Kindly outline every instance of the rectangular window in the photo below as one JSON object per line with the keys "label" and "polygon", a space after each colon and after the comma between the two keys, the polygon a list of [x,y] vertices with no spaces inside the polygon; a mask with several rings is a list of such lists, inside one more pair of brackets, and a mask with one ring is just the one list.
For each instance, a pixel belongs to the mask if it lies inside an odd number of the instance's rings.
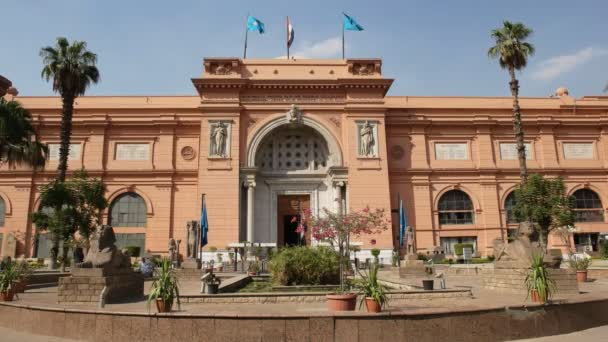
{"label": "rectangular window", "polygon": [[477,237],[440,237],[440,244],[443,249],[446,255],[454,255],[455,251],[454,250],[454,245],[461,243],[469,243],[473,245],[473,253],[475,253],[477,249]]}
{"label": "rectangular window", "polygon": [[[81,156],[81,144],[70,144],[69,152],[68,156],[68,160],[80,160]],[[52,161],[58,161],[59,159],[59,154],[60,144],[48,144],[49,151],[48,155],[48,159]]]}
{"label": "rectangular window", "polygon": [[563,143],[563,154],[565,159],[570,160],[589,160],[594,159],[593,147],[593,143]]}
{"label": "rectangular window", "polygon": [[117,143],[115,150],[115,160],[134,161],[140,161],[149,160],[149,144]]}
{"label": "rectangular window", "polygon": [[[517,143],[500,143],[500,156],[501,160],[518,160],[517,147]],[[526,159],[529,160],[531,159],[531,146],[528,142],[524,144],[525,149]]]}
{"label": "rectangular window", "polygon": [[467,143],[435,143],[435,160],[468,160],[467,147]]}

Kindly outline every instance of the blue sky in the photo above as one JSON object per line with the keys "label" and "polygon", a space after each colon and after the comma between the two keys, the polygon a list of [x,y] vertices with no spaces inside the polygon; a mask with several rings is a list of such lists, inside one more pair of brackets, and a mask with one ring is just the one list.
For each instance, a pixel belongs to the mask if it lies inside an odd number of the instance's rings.
{"label": "blue sky", "polygon": [[189,78],[201,75],[203,56],[242,56],[245,18],[248,11],[266,24],[267,35],[250,34],[248,58],[269,58],[285,55],[285,16],[290,15],[296,34],[291,53],[316,58],[340,57],[341,11],[348,12],[366,29],[361,32],[347,32],[347,57],[379,57],[383,59],[383,75],[396,80],[390,95],[463,96],[508,96],[507,73],[499,69],[496,61],[487,58],[486,51],[492,43],[488,33],[505,20],[522,21],[535,31],[530,41],[536,45],[537,52],[521,76],[522,96],[548,96],[559,86],[566,86],[575,97],[600,94],[608,79],[608,0],[501,1],[479,0],[442,1],[438,0],[349,1],[335,0],[280,1],[128,0],[2,0],[0,6],[3,28],[0,51],[0,73],[13,81],[23,95],[51,95],[51,86],[40,78],[41,61],[38,52],[40,47],[53,44],[57,36],[87,41],[90,49],[98,54],[102,82],[89,90],[88,95],[179,95],[196,94]]}

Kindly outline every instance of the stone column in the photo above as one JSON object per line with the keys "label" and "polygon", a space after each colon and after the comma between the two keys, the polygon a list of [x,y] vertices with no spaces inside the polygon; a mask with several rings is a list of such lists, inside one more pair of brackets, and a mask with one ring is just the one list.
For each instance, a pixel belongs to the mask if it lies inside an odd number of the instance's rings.
{"label": "stone column", "polygon": [[247,241],[254,242],[254,214],[255,188],[256,184],[253,180],[252,182],[248,182],[247,187]]}
{"label": "stone column", "polygon": [[345,185],[344,181],[339,181],[334,184],[335,188],[335,192],[336,196],[335,195],[336,206],[336,210],[341,213],[344,213],[343,203],[342,190],[342,189]]}

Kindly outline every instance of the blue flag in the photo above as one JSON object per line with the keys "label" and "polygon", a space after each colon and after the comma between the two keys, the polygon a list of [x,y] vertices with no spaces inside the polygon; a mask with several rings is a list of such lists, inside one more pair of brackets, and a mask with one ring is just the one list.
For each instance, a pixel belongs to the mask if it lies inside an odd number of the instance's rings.
{"label": "blue flag", "polygon": [[204,199],[203,197],[202,203],[201,220],[200,225],[201,223],[201,247],[204,247],[208,242],[208,224],[207,215],[206,204]]}
{"label": "blue flag", "polygon": [[265,28],[264,23],[257,19],[251,16],[248,16],[247,25],[247,30],[250,31],[256,31],[260,33],[261,34],[265,33]]}
{"label": "blue flag", "polygon": [[403,206],[403,202],[400,198],[399,203],[399,233],[400,247],[403,248],[404,244],[405,234],[406,236],[407,225],[405,211]]}
{"label": "blue flag", "polygon": [[357,23],[353,18],[344,13],[342,14],[344,15],[343,22],[343,26],[344,30],[360,31],[364,30],[362,26]]}

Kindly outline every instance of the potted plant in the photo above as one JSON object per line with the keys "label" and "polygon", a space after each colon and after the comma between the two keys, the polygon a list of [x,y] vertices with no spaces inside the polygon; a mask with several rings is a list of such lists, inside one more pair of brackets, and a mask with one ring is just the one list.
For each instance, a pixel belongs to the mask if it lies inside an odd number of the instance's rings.
{"label": "potted plant", "polygon": [[178,310],[181,304],[179,297],[179,285],[178,280],[172,268],[172,264],[171,260],[167,258],[163,258],[159,266],[155,271],[155,279],[152,283],[150,293],[148,296],[148,311],[151,302],[155,301],[158,312],[169,312],[171,311],[174,300],[177,300],[178,306]]}
{"label": "potted plant", "polygon": [[215,294],[219,293],[219,287],[221,283],[221,279],[214,274],[212,272],[209,277],[205,279],[205,281],[207,289],[207,294]]}
{"label": "potted plant", "polygon": [[223,254],[220,252],[219,251],[216,255],[217,257],[218,263],[217,267],[216,267],[219,272],[223,271]]}
{"label": "potted plant", "polygon": [[388,229],[388,221],[385,215],[385,209],[371,210],[367,207],[362,210],[345,213],[341,210],[334,212],[324,207],[320,216],[313,216],[310,210],[305,211],[304,219],[298,228],[304,229],[305,224],[312,226],[312,235],[318,241],[330,244],[334,248],[338,249],[340,260],[340,289],[335,293],[326,295],[329,310],[334,311],[339,311],[354,310],[356,306],[356,294],[351,292],[346,286],[347,269],[350,269],[350,244],[352,236],[359,237],[365,234],[373,235]]}
{"label": "potted plant", "polygon": [[577,282],[586,282],[587,280],[588,267],[590,266],[591,262],[591,258],[581,255],[570,254],[568,261],[570,267],[576,270]]}
{"label": "potted plant", "polygon": [[362,295],[360,302],[360,307],[365,303],[367,311],[377,313],[389,302],[386,294],[387,288],[378,282],[378,277],[377,277],[379,265],[376,261],[371,266],[369,272],[366,274],[359,272],[361,278],[355,281],[355,286],[358,288]]}
{"label": "potted plant", "polygon": [[533,253],[525,280],[525,284],[528,292],[527,297],[538,303],[544,303],[551,298],[555,288],[555,283],[548,272],[548,269],[543,260],[544,252],[536,252],[538,253]]}
{"label": "potted plant", "polygon": [[257,260],[253,260],[249,262],[248,267],[248,275],[251,276],[257,276],[260,270],[260,266],[258,261]]}
{"label": "potted plant", "polygon": [[0,301],[12,301],[15,291],[15,285],[19,279],[19,272],[16,263],[11,261],[4,264],[2,271],[0,273]]}

